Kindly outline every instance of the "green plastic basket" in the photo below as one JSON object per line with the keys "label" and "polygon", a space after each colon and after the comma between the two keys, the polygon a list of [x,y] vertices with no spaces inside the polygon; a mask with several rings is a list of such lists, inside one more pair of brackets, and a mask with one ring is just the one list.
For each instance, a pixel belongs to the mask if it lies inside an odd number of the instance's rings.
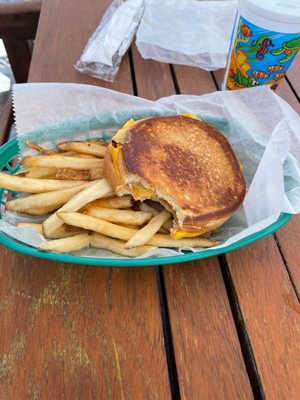
{"label": "green plastic basket", "polygon": [[[16,251],[32,256],[54,260],[56,261],[99,266],[143,266],[167,264],[185,262],[205,258],[234,250],[254,242],[272,233],[284,225],[291,218],[291,214],[282,213],[275,223],[264,229],[246,238],[242,239],[235,243],[222,248],[210,249],[195,253],[189,253],[175,256],[148,258],[144,259],[130,259],[108,258],[96,258],[84,257],[67,254],[63,254],[44,252],[20,242],[0,232],[0,243]],[[12,139],[0,148],[0,169],[6,168],[10,173],[14,173],[18,167],[14,169],[10,166],[9,161],[13,159],[18,153],[18,145],[16,139]],[[4,205],[3,194],[4,190],[0,188],[0,201]],[[2,217],[0,213],[0,218]]]}

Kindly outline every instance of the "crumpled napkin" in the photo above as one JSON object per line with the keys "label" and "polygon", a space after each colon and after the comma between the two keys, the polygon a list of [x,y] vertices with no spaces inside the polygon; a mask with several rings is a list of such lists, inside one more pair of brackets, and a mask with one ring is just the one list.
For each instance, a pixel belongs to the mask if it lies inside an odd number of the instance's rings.
{"label": "crumpled napkin", "polygon": [[136,45],[142,57],[146,59],[152,59],[163,62],[174,64],[180,64],[198,67],[210,71],[216,70],[225,67],[229,50],[231,36],[234,24],[237,7],[237,1],[208,1],[186,0],[147,0],[144,13],[139,27],[137,33]]}

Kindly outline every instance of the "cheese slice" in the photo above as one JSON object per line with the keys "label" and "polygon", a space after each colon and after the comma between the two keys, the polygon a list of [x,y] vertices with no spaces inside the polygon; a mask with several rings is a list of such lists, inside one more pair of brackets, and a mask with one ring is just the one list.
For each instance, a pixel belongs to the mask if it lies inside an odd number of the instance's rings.
{"label": "cheese slice", "polygon": [[113,140],[116,142],[118,142],[124,138],[124,134],[127,132],[128,128],[129,128],[134,125],[135,121],[132,119],[130,119],[124,124],[122,128],[119,129],[117,133],[116,133],[112,139]]}
{"label": "cheese slice", "polygon": [[202,120],[195,115],[196,114],[189,113],[185,113],[181,115],[184,116],[199,120],[201,121]]}
{"label": "cheese slice", "polygon": [[207,232],[205,230],[201,230],[194,232],[189,232],[183,231],[179,229],[174,229],[173,231],[172,229],[171,235],[173,238],[177,240],[180,239],[187,237],[194,237],[202,235]]}
{"label": "cheese slice", "polygon": [[150,189],[146,188],[142,185],[138,183],[136,183],[131,185],[131,189],[135,197],[141,199],[139,200],[146,199],[150,199],[155,197],[156,195],[154,191]]}
{"label": "cheese slice", "polygon": [[112,139],[112,141],[116,142],[116,148],[111,142],[108,146],[109,151],[111,156],[115,172],[115,174],[119,182],[119,185],[123,183],[118,165],[118,159],[120,152],[122,148],[122,143],[118,142],[123,139],[127,129],[133,125],[135,121],[131,119],[124,124],[122,128],[119,129]]}
{"label": "cheese slice", "polygon": [[118,183],[119,185],[123,183],[118,165],[118,159],[120,152],[122,148],[122,144],[121,143],[117,143],[117,147],[115,147],[110,143],[108,146],[109,151],[111,156],[116,178],[118,179]]}

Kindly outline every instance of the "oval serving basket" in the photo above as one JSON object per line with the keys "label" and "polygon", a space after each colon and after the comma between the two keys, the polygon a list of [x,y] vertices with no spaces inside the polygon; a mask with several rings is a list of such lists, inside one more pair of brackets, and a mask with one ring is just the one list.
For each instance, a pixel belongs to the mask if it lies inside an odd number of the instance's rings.
{"label": "oval serving basket", "polygon": [[[32,256],[54,260],[61,262],[65,262],[98,266],[143,266],[167,264],[192,261],[193,260],[205,258],[234,250],[247,245],[260,239],[270,234],[280,228],[290,219],[292,215],[283,213],[275,223],[264,229],[231,245],[222,248],[210,249],[195,253],[190,253],[174,256],[137,259],[105,258],[95,258],[85,257],[68,254],[63,254],[44,252],[16,240],[0,232],[0,243],[16,251]],[[13,174],[19,167],[12,168],[9,163],[18,153],[18,147],[17,140],[15,137],[0,148],[0,170],[6,168],[9,173]],[[3,196],[4,190],[0,188],[0,201],[2,205],[6,205]],[[2,218],[1,211],[0,218]]]}

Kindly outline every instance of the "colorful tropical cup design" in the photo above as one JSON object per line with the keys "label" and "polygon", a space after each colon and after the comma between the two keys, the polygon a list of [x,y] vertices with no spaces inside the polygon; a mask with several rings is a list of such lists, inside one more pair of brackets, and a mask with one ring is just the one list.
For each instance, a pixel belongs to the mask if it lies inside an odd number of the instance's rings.
{"label": "colorful tropical cup design", "polygon": [[230,65],[227,71],[226,84],[226,89],[232,90],[263,85],[268,85],[274,90],[279,86],[298,51],[300,47],[300,33],[280,33],[263,29],[251,23],[242,17],[240,17],[237,31],[235,35],[231,53]]}

